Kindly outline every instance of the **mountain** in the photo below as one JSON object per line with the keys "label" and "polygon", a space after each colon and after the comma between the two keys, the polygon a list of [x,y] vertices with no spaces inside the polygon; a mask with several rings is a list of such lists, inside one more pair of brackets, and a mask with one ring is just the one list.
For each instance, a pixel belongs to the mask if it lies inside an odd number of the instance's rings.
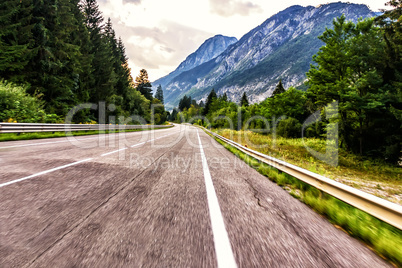
{"label": "mountain", "polygon": [[217,35],[206,40],[195,52],[191,54],[178,66],[176,70],[152,83],[155,88],[160,84],[163,88],[176,77],[182,73],[186,71],[190,70],[198,66],[215,58],[224,51],[231,45],[237,42],[237,38],[233,37],[229,37],[221,35]]}
{"label": "mountain", "polygon": [[186,94],[198,100],[204,99],[213,87],[219,95],[226,92],[230,100],[238,101],[244,91],[251,102],[259,102],[270,96],[279,80],[281,79],[285,88],[301,85],[306,77],[305,73],[309,70],[313,55],[317,53],[319,49],[323,44],[318,38],[327,28],[332,28],[332,20],[344,14],[347,20],[357,21],[361,18],[377,16],[366,5],[337,2],[314,7],[310,6],[304,7],[296,5],[288,8],[274,15],[242,37],[239,41],[230,46],[216,57],[211,60],[179,74],[164,85],[165,102],[168,107],[177,106],[179,99]]}

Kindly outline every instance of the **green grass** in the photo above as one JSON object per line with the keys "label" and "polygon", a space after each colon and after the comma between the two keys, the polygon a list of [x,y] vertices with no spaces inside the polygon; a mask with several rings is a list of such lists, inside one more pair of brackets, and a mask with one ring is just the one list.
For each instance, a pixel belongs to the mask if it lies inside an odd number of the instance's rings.
{"label": "green grass", "polygon": [[[35,132],[31,133],[4,133],[0,134],[0,142],[3,141],[29,140],[34,139],[41,139],[50,138],[65,137],[67,136],[65,132]],[[122,132],[134,132],[150,130],[151,129],[133,129],[129,130],[124,130],[118,131],[120,130],[110,131],[76,131],[72,132],[72,135],[75,136],[95,135],[100,134],[120,133]],[[165,128],[154,128],[155,130],[162,129],[167,129]]]}
{"label": "green grass", "polygon": [[293,196],[311,207],[312,209],[328,218],[330,222],[344,230],[352,236],[359,239],[368,245],[381,256],[398,266],[402,268],[402,256],[401,252],[402,238],[402,231],[386,223],[327,194],[295,178],[251,157],[216,138],[215,139],[223,146],[263,175],[275,182],[286,190]]}
{"label": "green grass", "polygon": [[295,165],[337,181],[393,202],[402,205],[402,168],[377,160],[365,158],[358,156],[339,148],[339,165],[335,167],[319,160],[310,154],[305,147],[305,145],[318,152],[325,153],[326,146],[326,142],[321,139],[312,138],[300,139],[293,139],[278,137],[275,139],[270,135],[265,135],[247,131],[220,130],[216,130],[216,133],[233,140],[252,149]]}

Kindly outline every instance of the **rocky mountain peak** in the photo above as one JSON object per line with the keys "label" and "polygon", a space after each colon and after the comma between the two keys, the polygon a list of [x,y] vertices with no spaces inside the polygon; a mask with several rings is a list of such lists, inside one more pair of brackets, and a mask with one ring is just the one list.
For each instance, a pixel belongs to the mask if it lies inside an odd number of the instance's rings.
{"label": "rocky mountain peak", "polygon": [[161,85],[163,89],[167,84],[180,74],[184,72],[192,69],[198,66],[215,58],[224,51],[231,45],[237,42],[237,38],[224,36],[219,34],[206,40],[195,52],[191,54],[172,72],[168,75],[159,79],[152,83],[154,87]]}
{"label": "rocky mountain peak", "polygon": [[[192,54],[180,65],[178,69],[184,70],[164,85],[166,105],[176,106],[180,98],[186,94],[197,100],[204,99],[213,87],[219,95],[225,93],[232,101],[238,101],[245,91],[251,102],[261,101],[270,96],[277,83],[281,80],[286,88],[302,84],[306,77],[305,73],[309,70],[313,55],[317,53],[319,49],[323,44],[318,38],[327,28],[332,28],[332,23],[334,19],[344,14],[347,20],[356,21],[360,18],[364,18],[376,16],[366,5],[337,2],[321,5],[317,7],[309,6],[305,7],[298,5],[290,7],[272,16],[246,34],[238,41],[227,46],[226,50],[214,53],[208,48],[220,46],[214,45],[214,39],[221,40],[221,36],[216,36],[206,41],[196,52]],[[191,70],[187,67],[195,65]],[[199,55],[207,55],[203,58]]]}
{"label": "rocky mountain peak", "polygon": [[185,61],[182,62],[176,70],[181,70],[185,71],[191,69],[204,63],[216,57],[228,48],[232,44],[238,41],[236,37],[228,37],[221,35],[217,35],[208,39],[193,53],[188,56]]}

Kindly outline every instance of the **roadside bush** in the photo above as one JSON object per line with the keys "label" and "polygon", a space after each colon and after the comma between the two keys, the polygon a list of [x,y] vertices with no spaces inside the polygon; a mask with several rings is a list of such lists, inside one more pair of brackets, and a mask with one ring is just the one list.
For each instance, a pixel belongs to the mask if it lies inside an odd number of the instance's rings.
{"label": "roadside bush", "polygon": [[26,89],[24,86],[20,86],[0,80],[0,122],[46,122],[51,123],[60,122],[60,118],[56,115],[52,114],[46,114],[43,108],[43,102],[37,98],[30,95],[26,93]]}
{"label": "roadside bush", "polygon": [[282,120],[278,123],[277,130],[277,134],[283,137],[288,138],[297,138],[301,137],[301,132],[302,126],[300,122],[297,119],[293,118],[289,118]]}

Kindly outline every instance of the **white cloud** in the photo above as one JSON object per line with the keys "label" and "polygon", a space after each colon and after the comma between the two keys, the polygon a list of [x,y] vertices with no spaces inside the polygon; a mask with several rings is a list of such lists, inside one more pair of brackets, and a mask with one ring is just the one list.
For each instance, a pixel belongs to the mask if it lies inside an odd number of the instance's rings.
{"label": "white cloud", "polygon": [[247,16],[255,12],[261,13],[263,11],[261,7],[260,6],[249,1],[246,2],[238,0],[209,0],[211,8],[210,7],[211,12],[219,15],[225,17],[229,17],[235,15]]}
{"label": "white cloud", "polygon": [[206,39],[212,35],[212,34],[170,21],[161,21],[159,25],[152,27],[137,26],[137,27],[126,26],[119,24],[115,25],[114,27],[118,35],[124,34],[124,43],[126,48],[126,52],[131,62],[130,66],[133,72],[134,77],[141,68],[147,69],[151,80],[155,80],[160,77],[172,71],[184,59],[197,48]]}
{"label": "white cloud", "polygon": [[142,0],[123,0],[123,3],[133,3],[138,5],[139,3],[140,5]]}

